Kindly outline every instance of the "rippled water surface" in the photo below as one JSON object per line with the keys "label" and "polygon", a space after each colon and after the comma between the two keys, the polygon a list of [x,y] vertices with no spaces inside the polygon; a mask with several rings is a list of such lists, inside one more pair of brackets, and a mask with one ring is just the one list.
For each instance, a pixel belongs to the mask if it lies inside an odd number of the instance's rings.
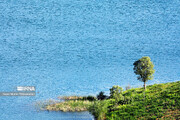
{"label": "rippled water surface", "polygon": [[148,82],[148,84],[171,82],[179,80],[180,76],[180,2],[179,0],[140,0],[103,0],[14,0],[0,0],[0,86],[0,91],[13,91],[16,86],[36,86],[36,96],[32,97],[0,97],[0,114],[2,120],[10,119],[11,120],[90,120],[94,118],[88,112],[76,113],[51,112],[35,110],[33,103],[38,100],[46,100],[51,98],[55,99],[59,96],[64,95],[95,95],[99,92],[104,90],[107,95],[110,88],[114,85],[119,85],[124,88],[129,84],[133,87],[138,87],[143,84],[138,81],[133,71],[133,62],[143,56],[150,56],[155,65],[156,72],[154,76],[154,80]]}

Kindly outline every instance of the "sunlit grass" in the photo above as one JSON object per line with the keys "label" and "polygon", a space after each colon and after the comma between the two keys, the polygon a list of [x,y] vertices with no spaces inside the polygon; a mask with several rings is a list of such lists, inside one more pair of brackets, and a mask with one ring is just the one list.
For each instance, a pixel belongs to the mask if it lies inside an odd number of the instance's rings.
{"label": "sunlit grass", "polygon": [[87,111],[89,106],[93,103],[89,101],[79,100],[72,100],[68,101],[62,102],[47,106],[47,110],[53,110],[58,111],[59,110],[65,112],[70,111],[74,112],[72,111]]}

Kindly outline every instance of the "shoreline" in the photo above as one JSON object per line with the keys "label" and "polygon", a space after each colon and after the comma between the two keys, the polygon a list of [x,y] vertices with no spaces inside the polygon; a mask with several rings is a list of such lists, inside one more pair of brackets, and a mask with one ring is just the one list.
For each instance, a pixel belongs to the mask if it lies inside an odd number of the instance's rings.
{"label": "shoreline", "polygon": [[[49,105],[46,106],[46,110],[51,111],[75,112],[80,112],[87,111],[93,115],[95,119],[99,120],[110,119],[114,119],[118,118],[125,119],[151,119],[149,118],[157,119],[161,118],[174,119],[179,119],[180,111],[180,103],[179,99],[180,93],[180,81],[176,81],[176,82],[165,83],[150,85],[148,85],[146,90],[145,92],[143,88],[132,88],[121,92],[119,97],[114,98],[110,96],[105,98],[106,99],[99,100],[98,95],[97,98],[93,96],[85,97],[87,96],[68,96],[58,97],[62,99],[66,100],[62,102]],[[148,112],[143,111],[145,108]]]}

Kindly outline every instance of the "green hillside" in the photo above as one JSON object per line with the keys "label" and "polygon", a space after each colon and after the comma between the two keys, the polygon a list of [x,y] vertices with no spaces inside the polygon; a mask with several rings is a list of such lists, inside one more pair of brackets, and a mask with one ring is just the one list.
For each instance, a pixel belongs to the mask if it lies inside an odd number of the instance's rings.
{"label": "green hillside", "polygon": [[127,90],[122,93],[123,97],[119,100],[118,101],[114,99],[108,99],[101,101],[95,101],[93,105],[89,108],[89,111],[99,120],[107,119],[108,120],[121,120],[128,119],[132,120],[137,119],[145,119],[143,120],[152,119],[180,119],[180,81],[176,82],[161,84],[156,84],[147,86],[145,93],[143,88],[136,88]]}

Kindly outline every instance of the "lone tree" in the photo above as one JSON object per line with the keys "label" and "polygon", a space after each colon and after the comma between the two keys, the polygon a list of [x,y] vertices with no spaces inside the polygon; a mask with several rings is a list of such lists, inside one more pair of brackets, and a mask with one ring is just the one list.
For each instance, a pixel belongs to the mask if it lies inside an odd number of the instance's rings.
{"label": "lone tree", "polygon": [[154,69],[154,65],[151,60],[150,57],[146,56],[144,57],[143,57],[140,59],[134,62],[134,67],[133,69],[135,74],[138,75],[137,79],[143,82],[144,82],[144,91],[146,88],[146,83],[148,80],[152,80],[153,79],[153,75],[155,71]]}

